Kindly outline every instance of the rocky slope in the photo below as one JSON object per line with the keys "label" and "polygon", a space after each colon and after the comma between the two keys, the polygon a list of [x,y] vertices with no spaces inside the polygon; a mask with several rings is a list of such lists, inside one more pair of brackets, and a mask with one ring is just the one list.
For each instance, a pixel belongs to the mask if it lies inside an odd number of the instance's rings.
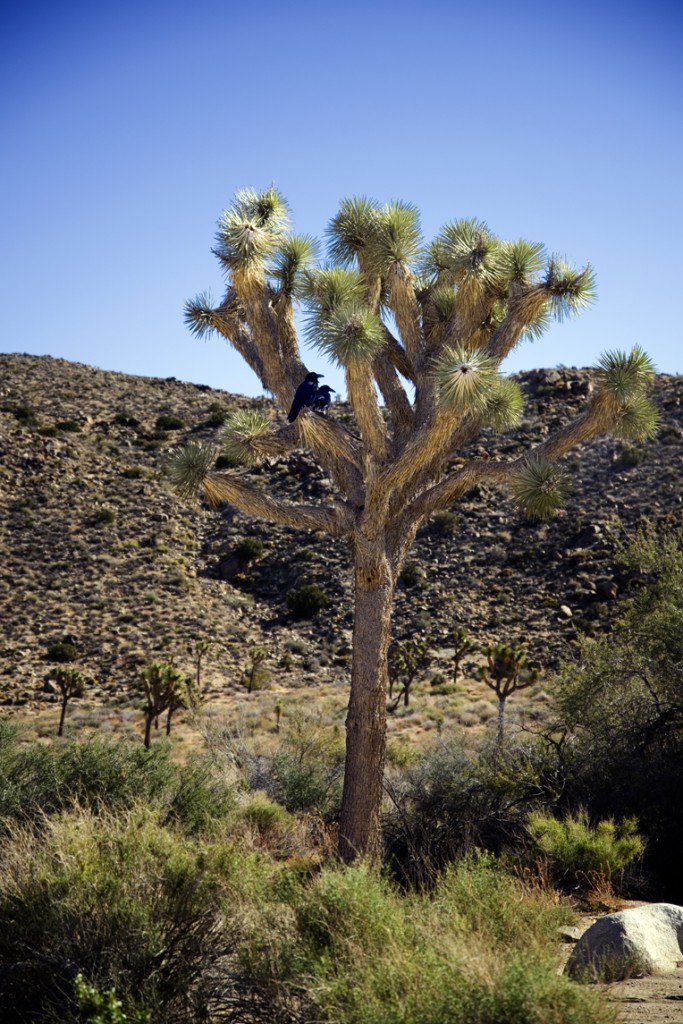
{"label": "rocky slope", "polygon": [[[213,641],[204,671],[211,695],[241,678],[250,645],[264,646],[271,675],[285,669],[291,679],[345,681],[348,671],[352,618],[351,578],[344,544],[316,534],[295,531],[252,520],[226,506],[217,511],[175,497],[164,478],[163,465],[168,448],[189,438],[220,439],[221,421],[232,409],[253,407],[283,416],[267,398],[250,399],[189,383],[121,375],[55,358],[0,354],[0,613],[4,640],[0,653],[0,705],[34,707],[45,698],[51,644],[67,639],[78,649],[78,663],[93,681],[91,697],[122,700],[143,663],[155,658],[174,659],[190,672],[198,641]],[[449,657],[448,628],[457,620],[480,642],[521,640],[545,669],[570,652],[577,631],[606,628],[630,586],[615,561],[615,541],[631,534],[643,520],[680,525],[683,519],[683,378],[660,375],[654,391],[663,419],[657,439],[634,446],[606,438],[572,452],[565,461],[574,483],[565,512],[547,525],[522,519],[504,493],[480,487],[420,531],[396,599],[395,636],[429,630],[444,664]],[[589,371],[562,368],[529,372],[519,377],[527,397],[526,420],[505,438],[483,437],[479,446],[493,457],[511,457],[579,412],[591,387]],[[247,472],[262,486],[290,500],[326,501],[331,484],[304,451]],[[317,583],[331,600],[327,609],[311,620],[296,621],[286,606],[287,595],[305,583]],[[330,415],[346,417],[349,410],[335,404]],[[246,537],[262,543],[252,545],[251,561],[243,543]]]}

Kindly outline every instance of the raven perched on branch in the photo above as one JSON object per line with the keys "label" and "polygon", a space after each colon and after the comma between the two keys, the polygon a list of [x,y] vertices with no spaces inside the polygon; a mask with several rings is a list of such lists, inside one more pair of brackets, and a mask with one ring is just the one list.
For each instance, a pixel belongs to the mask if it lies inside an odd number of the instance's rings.
{"label": "raven perched on branch", "polygon": [[307,374],[303,382],[298,386],[288,417],[290,423],[294,422],[302,408],[307,407],[311,407],[318,391],[318,381],[323,375],[312,372]]}
{"label": "raven perched on branch", "polygon": [[326,415],[331,403],[331,393],[336,393],[335,390],[327,385],[323,385],[318,388],[311,404],[313,411],[322,415]]}

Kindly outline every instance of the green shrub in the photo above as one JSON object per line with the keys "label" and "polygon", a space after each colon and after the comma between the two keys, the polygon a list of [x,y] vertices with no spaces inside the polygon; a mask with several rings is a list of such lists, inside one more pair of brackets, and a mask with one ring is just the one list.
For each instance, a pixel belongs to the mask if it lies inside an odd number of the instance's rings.
{"label": "green shrub", "polygon": [[407,562],[404,566],[399,575],[399,581],[407,589],[423,587],[424,581],[424,576],[420,567],[415,563]]}
{"label": "green shrub", "polygon": [[458,522],[458,516],[454,513],[448,510],[442,510],[432,515],[429,521],[428,528],[430,533],[436,536],[448,537],[452,535]]}
{"label": "green shrub", "polygon": [[637,831],[638,824],[635,819],[627,819],[618,824],[610,819],[601,820],[593,827],[584,809],[576,814],[559,820],[548,814],[537,812],[529,817],[529,830],[534,842],[536,852],[542,855],[549,865],[553,877],[561,884],[590,889],[598,882],[605,881],[611,883],[644,852],[644,841]]}
{"label": "green shrub", "polygon": [[259,539],[255,537],[246,537],[236,543],[234,549],[234,554],[242,563],[247,564],[262,555],[264,547],[263,542]]}
{"label": "green shrub", "polygon": [[16,405],[12,410],[13,414],[17,421],[27,426],[35,427],[38,423],[38,416],[33,408],[25,404]]}
{"label": "green shrub", "polygon": [[205,758],[195,757],[180,769],[167,803],[166,820],[178,823],[187,833],[195,835],[207,835],[224,826],[234,818],[236,813],[236,800],[233,790],[218,773],[215,763]]}
{"label": "green shrub", "polygon": [[59,663],[69,663],[77,661],[79,657],[78,651],[75,645],[68,641],[60,641],[50,645],[47,651],[47,660]]}
{"label": "green shrub", "polygon": [[77,421],[72,419],[59,421],[55,425],[59,431],[67,433],[73,433],[82,432],[82,425]]}
{"label": "green shrub", "polygon": [[86,1024],[149,1024],[151,1019],[150,1014],[144,1011],[137,1012],[132,1016],[123,1012],[123,1005],[117,996],[114,987],[103,993],[94,986],[87,983],[82,974],[77,974],[74,984],[75,997],[79,1013],[79,1020]]}
{"label": "green shrub", "polygon": [[91,525],[100,526],[110,525],[116,522],[116,513],[114,509],[103,507],[95,511],[90,518]]}
{"label": "green shrub", "polygon": [[206,425],[213,427],[218,427],[223,425],[227,418],[227,413],[221,404],[216,401],[209,406],[210,415]]}
{"label": "green shrub", "polygon": [[648,454],[646,449],[628,445],[624,445],[619,454],[619,461],[622,467],[628,468],[632,468],[637,466],[647,459]]}
{"label": "green shrub", "polygon": [[572,771],[566,787],[566,809],[585,806],[593,820],[637,818],[647,844],[642,868],[661,900],[683,902],[683,884],[680,871],[680,851],[683,840],[683,817],[680,812],[680,794],[683,790],[683,532],[659,532],[649,529],[640,532],[618,553],[624,571],[642,583],[609,635],[580,641],[580,656],[565,664],[551,688],[562,718],[572,733]]}
{"label": "green shrub", "polygon": [[40,822],[44,817],[78,805],[92,810],[130,808],[138,800],[154,801],[158,805],[171,798],[179,778],[167,744],[158,744],[148,752],[138,743],[125,740],[110,744],[97,739],[83,743],[68,741],[58,746],[45,746],[36,743],[25,747],[18,747],[16,733],[0,729],[0,819]]}
{"label": "green shrub", "polygon": [[316,583],[302,586],[288,595],[286,601],[289,610],[293,617],[298,620],[311,618],[329,606],[329,598]]}
{"label": "green shrub", "polygon": [[155,427],[157,431],[166,431],[182,429],[185,425],[183,419],[176,415],[170,414],[160,414],[155,421]]}
{"label": "green shrub", "polygon": [[219,904],[226,885],[222,879],[230,863],[218,850],[181,837],[160,826],[154,815],[141,808],[116,817],[103,813],[99,818],[81,810],[49,821],[39,833],[34,828],[16,829],[3,841],[0,874],[0,995],[4,1024],[22,1024],[51,1015],[62,1022],[79,1018],[73,1013],[72,982],[78,972],[101,993],[115,987],[125,1013],[139,1016],[147,1010],[157,1023],[204,1020],[209,1005],[209,975],[233,945],[219,919]]}

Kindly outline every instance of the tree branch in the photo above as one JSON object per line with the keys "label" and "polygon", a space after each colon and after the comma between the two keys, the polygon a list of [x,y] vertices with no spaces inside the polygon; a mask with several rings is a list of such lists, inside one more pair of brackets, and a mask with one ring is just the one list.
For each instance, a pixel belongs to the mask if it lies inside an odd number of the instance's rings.
{"label": "tree branch", "polygon": [[378,404],[373,375],[370,366],[367,362],[351,361],[346,367],[346,379],[348,396],[364,441],[368,451],[382,459],[389,455],[389,440],[385,424]]}
{"label": "tree branch", "polygon": [[333,536],[345,536],[351,531],[353,518],[351,511],[347,506],[338,501],[333,509],[323,506],[301,505],[275,500],[253,486],[233,476],[210,473],[204,479],[202,485],[208,500],[214,505],[224,501],[234,505],[246,514],[257,516],[279,524],[304,529],[321,530]]}
{"label": "tree branch", "polygon": [[405,512],[406,518],[420,521],[437,510],[446,508],[474,486],[482,482],[499,483],[506,482],[531,459],[539,458],[555,462],[577,445],[608,431],[613,422],[608,396],[598,393],[591,402],[587,410],[571,423],[560,429],[549,438],[516,459],[505,462],[490,460],[471,460],[453,475],[425,491],[411,502]]}

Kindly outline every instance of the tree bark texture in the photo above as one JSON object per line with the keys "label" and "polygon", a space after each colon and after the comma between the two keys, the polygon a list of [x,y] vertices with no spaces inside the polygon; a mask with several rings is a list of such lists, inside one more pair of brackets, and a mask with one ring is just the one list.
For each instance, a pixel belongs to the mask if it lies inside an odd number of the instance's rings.
{"label": "tree bark texture", "polygon": [[361,854],[376,862],[381,854],[381,834],[380,827],[385,750],[386,708],[388,677],[387,658],[394,587],[388,561],[381,551],[373,559],[357,558],[355,569],[355,613],[353,637],[353,659],[351,689],[346,725],[346,761],[340,821],[339,852],[344,861],[351,862]]}

